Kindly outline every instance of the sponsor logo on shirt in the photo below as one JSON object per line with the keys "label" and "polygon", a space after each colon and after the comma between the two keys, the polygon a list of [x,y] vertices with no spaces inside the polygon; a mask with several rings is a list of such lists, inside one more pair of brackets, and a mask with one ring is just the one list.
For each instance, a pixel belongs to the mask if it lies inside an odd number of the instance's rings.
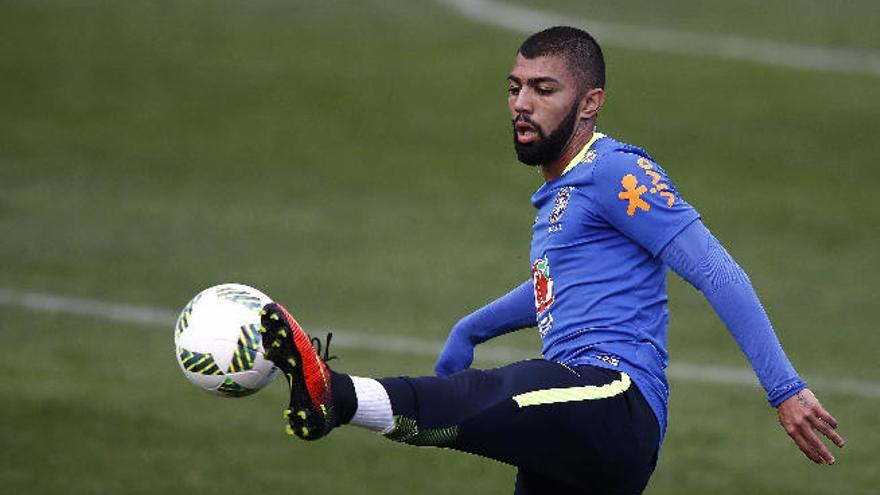
{"label": "sponsor logo on shirt", "polygon": [[548,309],[554,301],[553,286],[553,282],[550,276],[549,262],[546,258],[542,258],[535,261],[532,268],[533,285],[536,313],[542,313]]}
{"label": "sponsor logo on shirt", "polygon": [[624,191],[617,193],[620,200],[629,201],[626,212],[628,216],[634,216],[637,209],[648,212],[651,206],[640,197],[648,190],[646,186],[638,184],[638,180],[633,174],[626,174],[621,180]]}
{"label": "sponsor logo on shirt", "polygon": [[637,164],[650,179],[651,189],[644,185],[640,185],[637,177],[632,174],[626,174],[621,180],[621,185],[625,191],[618,192],[618,198],[623,201],[627,201],[627,216],[634,216],[639,209],[646,212],[650,210],[650,204],[645,201],[642,197],[645,193],[658,194],[666,199],[667,206],[671,207],[675,200],[674,195],[669,189],[668,184],[661,182],[663,176],[658,172],[653,170],[654,166],[650,161],[644,158],[639,158]]}

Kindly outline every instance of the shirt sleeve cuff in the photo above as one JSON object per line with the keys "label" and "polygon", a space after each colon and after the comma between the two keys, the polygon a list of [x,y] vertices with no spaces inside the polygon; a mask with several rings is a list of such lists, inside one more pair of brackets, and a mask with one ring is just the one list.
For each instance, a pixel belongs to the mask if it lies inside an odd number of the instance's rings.
{"label": "shirt sleeve cuff", "polygon": [[806,383],[798,377],[797,379],[785,385],[775,388],[768,393],[768,401],[774,408],[779,406],[783,402],[796,394],[805,388],[806,388]]}

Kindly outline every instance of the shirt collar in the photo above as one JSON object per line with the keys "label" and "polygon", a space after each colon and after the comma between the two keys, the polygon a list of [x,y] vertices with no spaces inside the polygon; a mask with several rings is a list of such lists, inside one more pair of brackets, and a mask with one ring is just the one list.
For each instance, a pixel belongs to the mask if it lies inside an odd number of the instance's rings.
{"label": "shirt collar", "polygon": [[587,153],[593,144],[599,139],[606,136],[604,134],[594,131],[590,139],[582,149],[578,153],[568,164],[563,171],[561,175],[564,175],[574,168],[583,161]]}

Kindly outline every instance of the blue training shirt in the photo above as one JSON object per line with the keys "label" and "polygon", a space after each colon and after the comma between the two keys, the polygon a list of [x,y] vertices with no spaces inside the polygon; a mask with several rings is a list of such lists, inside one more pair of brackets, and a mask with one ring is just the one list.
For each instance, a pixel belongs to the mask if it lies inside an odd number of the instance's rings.
{"label": "blue training shirt", "polygon": [[626,372],[638,386],[656,415],[663,437],[667,422],[668,383],[665,374],[668,358],[666,340],[668,320],[666,283],[667,268],[657,256],[670,240],[699,217],[698,213],[679,196],[663,169],[642,149],[622,143],[595,132],[593,138],[571,162],[562,176],[544,184],[534,194],[531,201],[537,209],[530,255],[537,321],[545,358],[569,365],[592,365]]}

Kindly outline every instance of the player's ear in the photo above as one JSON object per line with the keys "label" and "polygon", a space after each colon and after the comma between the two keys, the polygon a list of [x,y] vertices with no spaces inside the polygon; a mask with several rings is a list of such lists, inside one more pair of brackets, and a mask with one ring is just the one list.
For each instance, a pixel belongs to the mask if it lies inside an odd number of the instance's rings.
{"label": "player's ear", "polygon": [[580,117],[583,119],[590,119],[595,118],[605,101],[605,93],[603,88],[592,88],[585,92],[581,97],[581,108]]}

